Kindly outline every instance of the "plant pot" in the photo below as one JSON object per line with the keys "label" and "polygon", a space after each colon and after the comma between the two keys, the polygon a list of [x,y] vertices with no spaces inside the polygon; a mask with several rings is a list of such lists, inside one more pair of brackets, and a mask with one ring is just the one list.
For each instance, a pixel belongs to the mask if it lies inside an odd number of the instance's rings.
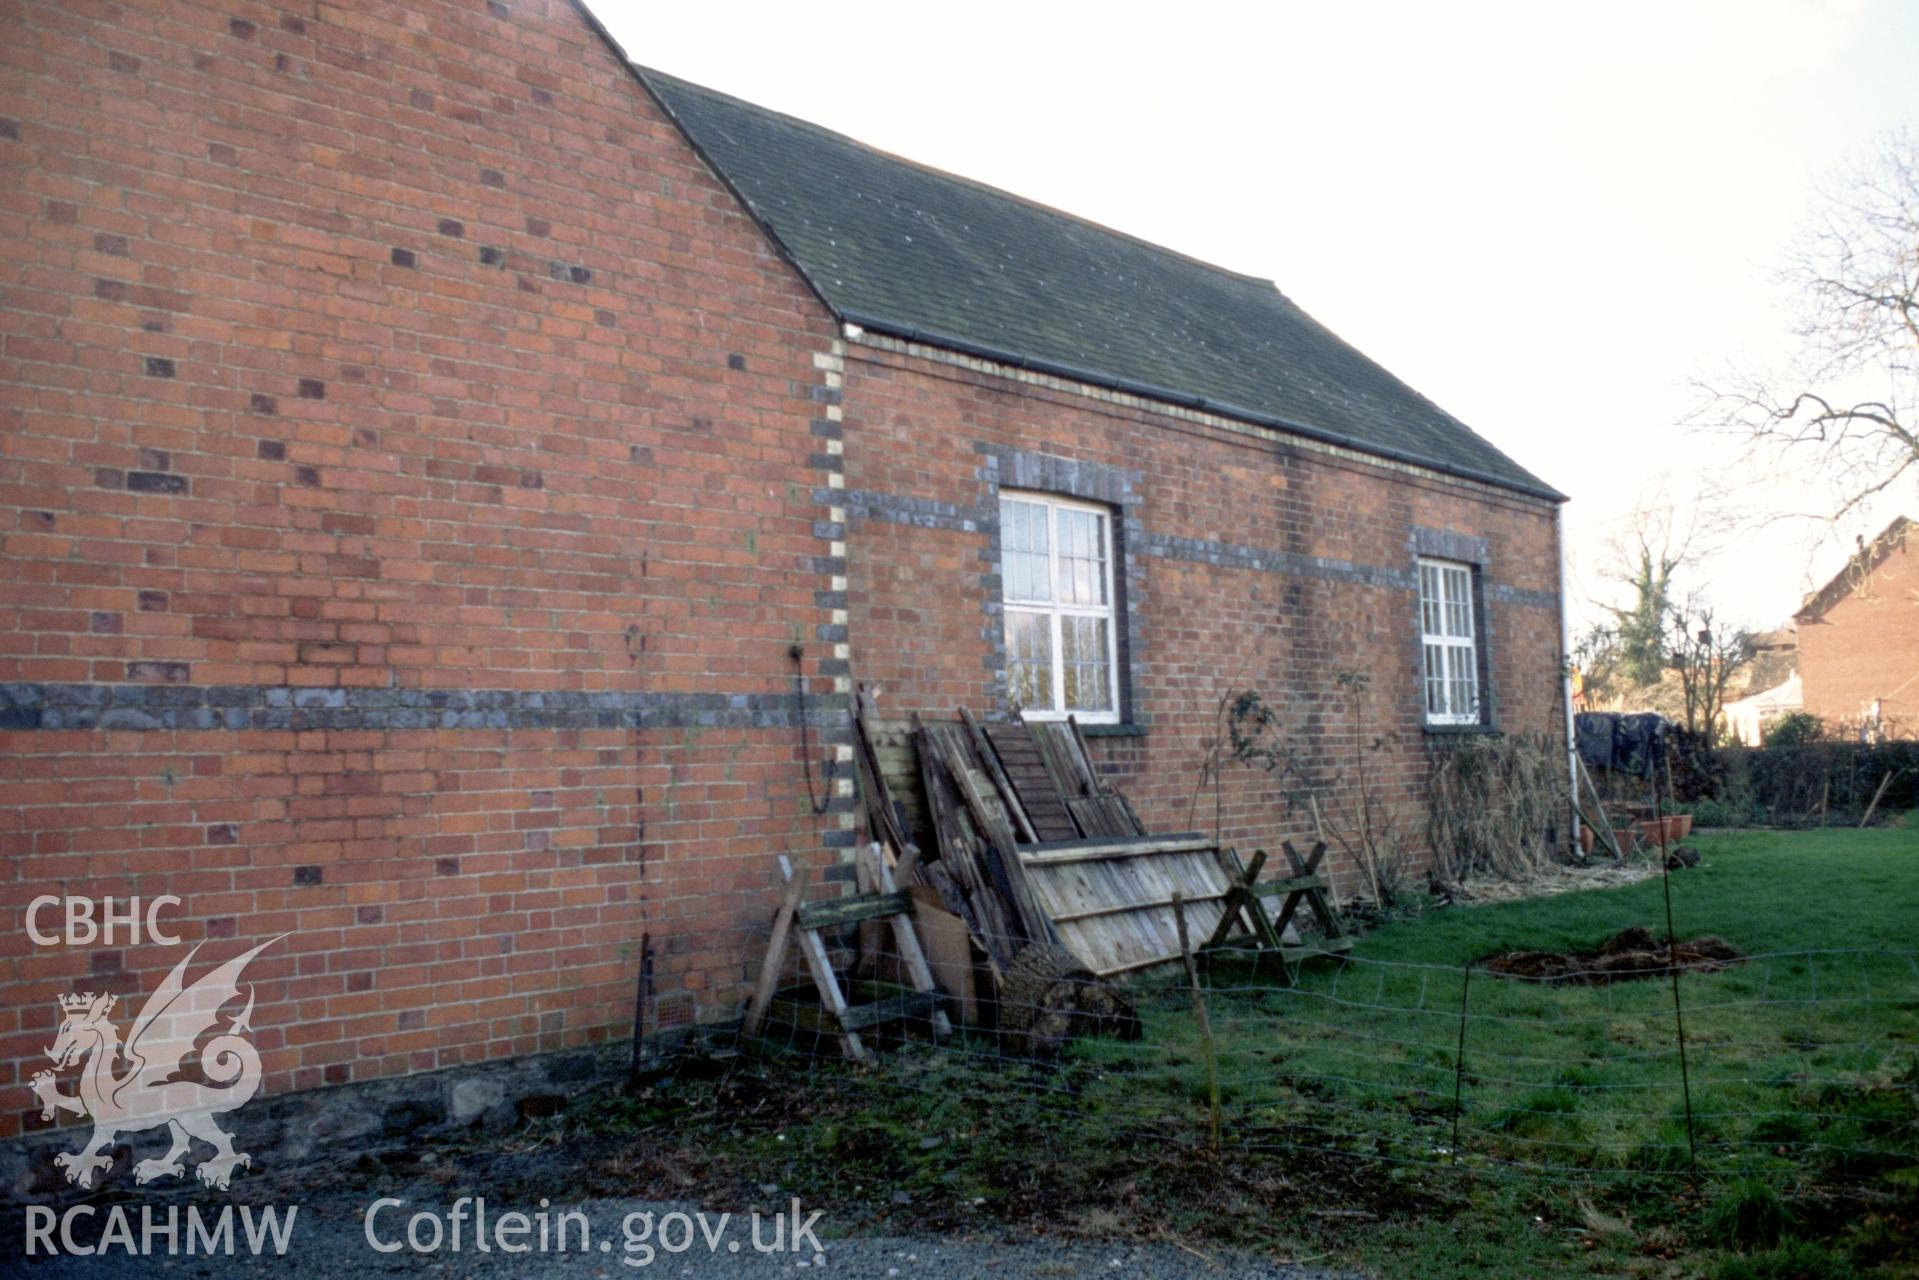
{"label": "plant pot", "polygon": [[1644,819],[1636,825],[1642,843],[1646,845],[1664,845],[1667,841],[1667,829],[1665,819]]}
{"label": "plant pot", "polygon": [[1689,838],[1693,825],[1693,814],[1677,814],[1666,818],[1668,839],[1675,842]]}
{"label": "plant pot", "polygon": [[1580,846],[1583,855],[1590,856],[1595,846],[1596,834],[1593,828],[1581,824],[1579,835]]}

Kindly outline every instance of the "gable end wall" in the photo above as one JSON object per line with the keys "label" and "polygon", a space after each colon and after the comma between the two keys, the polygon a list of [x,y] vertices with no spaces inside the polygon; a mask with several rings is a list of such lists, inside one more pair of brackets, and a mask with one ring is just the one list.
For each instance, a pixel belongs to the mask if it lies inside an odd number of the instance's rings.
{"label": "gable end wall", "polygon": [[1914,538],[1910,532],[1852,591],[1816,617],[1803,619],[1798,624],[1798,669],[1802,679],[1804,709],[1835,727],[1858,725],[1876,700],[1881,703],[1881,717],[1896,735],[1919,732],[1919,555],[1915,555]]}
{"label": "gable end wall", "polygon": [[219,957],[287,932],[249,971],[269,1094],[626,1037],[646,943],[652,956],[648,1030],[732,1014],[768,917],[773,850],[834,862],[849,836],[840,731],[823,724],[844,683],[843,553],[813,492],[833,482],[834,329],[819,303],[566,0],[162,5],[18,4],[5,10],[0,83],[0,681],[0,1135],[42,1122],[26,1087],[71,990],[116,992],[127,1019],[182,952],[160,944],[37,947],[21,926],[34,896],[183,898],[169,924]]}

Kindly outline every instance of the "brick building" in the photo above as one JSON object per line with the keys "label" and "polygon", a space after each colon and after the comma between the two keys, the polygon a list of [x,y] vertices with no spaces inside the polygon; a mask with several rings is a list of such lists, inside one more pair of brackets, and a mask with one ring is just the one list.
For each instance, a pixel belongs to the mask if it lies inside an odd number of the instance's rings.
{"label": "brick building", "polygon": [[[1223,693],[1259,689],[1334,815],[1362,752],[1416,850],[1429,744],[1465,731],[1561,733],[1558,494],[1257,282],[632,65],[585,12],[561,0],[421,0],[378,6],[181,3],[158,10],[25,4],[7,10],[0,108],[5,253],[0,450],[0,787],[9,927],[0,946],[0,1132],[18,1130],[64,991],[149,989],[177,956],[162,945],[39,947],[18,924],[35,896],[180,898],[187,941],[284,939],[258,963],[256,1028],[270,1092],[371,1079],[625,1036],[644,980],[648,1027],[728,1016],[763,943],[776,850],[830,863],[857,838],[845,716],[854,675],[899,711],[1078,714],[1150,826],[1191,827],[1198,753]],[[1306,830],[1295,779],[1239,771],[1217,790],[1224,839],[1250,847]]]}
{"label": "brick building", "polygon": [[1919,556],[1914,555],[1914,523],[1902,515],[1871,541],[1863,544],[1839,575],[1808,597],[1795,617],[1803,708],[1835,729],[1860,730],[1909,737],[1919,730]]}

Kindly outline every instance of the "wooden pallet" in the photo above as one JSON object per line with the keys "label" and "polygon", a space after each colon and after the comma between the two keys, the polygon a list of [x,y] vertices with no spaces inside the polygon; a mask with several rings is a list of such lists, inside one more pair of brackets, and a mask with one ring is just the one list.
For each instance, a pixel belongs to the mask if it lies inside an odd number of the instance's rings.
{"label": "wooden pallet", "polygon": [[[803,899],[808,876],[804,866],[796,869],[784,854],[777,861],[788,888],[775,918],[769,946],[742,1025],[743,1035],[758,1035],[777,989],[790,947],[796,940],[819,994],[821,1005],[836,1029],[844,1055],[856,1061],[866,1061],[868,1054],[859,1032],[887,1023],[908,1020],[928,1020],[936,1039],[951,1033],[951,1027],[911,921],[912,900],[900,891],[878,843],[860,850],[864,875],[875,888],[873,892],[813,902]],[[865,1004],[849,1005],[820,931],[868,920],[888,921],[912,991]]]}
{"label": "wooden pallet", "polygon": [[1068,841],[1082,835],[1049,771],[1044,757],[1026,723],[1014,721],[989,723],[980,730],[1002,771],[994,780],[1016,796],[1028,819],[1028,830],[1022,833],[1021,840],[1027,843]]}
{"label": "wooden pallet", "polygon": [[[1263,850],[1257,851],[1251,863],[1240,869],[1237,855],[1228,849],[1222,856],[1235,872],[1225,898],[1225,909],[1205,949],[1211,953],[1226,949],[1245,949],[1247,938],[1258,956],[1277,956],[1290,980],[1301,961],[1322,956],[1340,957],[1352,948],[1353,940],[1326,899],[1327,883],[1317,872],[1328,848],[1323,841],[1317,842],[1303,859],[1288,841],[1281,844],[1293,875],[1282,879],[1262,881],[1258,878],[1269,855]],[[1307,907],[1320,927],[1320,936],[1311,942],[1288,943],[1285,937],[1301,904]],[[1286,895],[1277,916],[1268,915],[1266,900],[1281,894]]]}

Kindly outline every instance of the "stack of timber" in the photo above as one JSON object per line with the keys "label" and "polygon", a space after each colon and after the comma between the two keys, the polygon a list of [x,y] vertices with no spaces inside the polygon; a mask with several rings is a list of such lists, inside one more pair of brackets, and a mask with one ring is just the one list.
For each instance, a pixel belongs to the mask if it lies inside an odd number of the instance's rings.
{"label": "stack of timber", "polygon": [[[1276,924],[1266,891],[1253,892],[1234,853],[1202,834],[1150,835],[1126,798],[1101,775],[1077,720],[981,722],[962,709],[953,720],[883,719],[862,694],[856,719],[856,760],[871,833],[896,849],[903,879],[932,887],[945,909],[961,919],[986,961],[1001,998],[1001,1030],[1013,1021],[1033,1045],[1049,1046],[1090,1029],[1137,1033],[1137,1019],[1106,980],[1183,957],[1174,900],[1181,900],[1193,936],[1221,940],[1247,934],[1256,948],[1285,933],[1289,962],[1302,954],[1288,925],[1300,899],[1290,900]],[[1316,912],[1323,902],[1316,893],[1306,902]]]}
{"label": "stack of timber", "polygon": [[[1019,790],[980,725],[964,712],[954,721],[882,721],[862,694],[855,736],[855,757],[871,833],[897,850],[898,864],[935,893],[944,910],[963,922],[992,979],[994,1019],[1006,1049],[1021,1056],[1046,1059],[1075,1036],[1106,1034],[1137,1037],[1141,1024],[1127,997],[1061,943],[1061,935],[1022,860],[1021,849],[1033,840],[1036,820],[1045,830],[1078,836],[1057,794],[1046,808]],[[1039,769],[1036,757],[1015,767]]]}
{"label": "stack of timber", "polygon": [[924,723],[916,716],[914,720],[924,794],[939,841],[939,867],[948,883],[929,881],[947,898],[949,909],[974,926],[974,934],[998,970],[1003,972],[1021,950],[1035,943],[1058,944],[1058,935],[1031,887],[1020,860],[1012,810],[976,753],[965,725]]}

